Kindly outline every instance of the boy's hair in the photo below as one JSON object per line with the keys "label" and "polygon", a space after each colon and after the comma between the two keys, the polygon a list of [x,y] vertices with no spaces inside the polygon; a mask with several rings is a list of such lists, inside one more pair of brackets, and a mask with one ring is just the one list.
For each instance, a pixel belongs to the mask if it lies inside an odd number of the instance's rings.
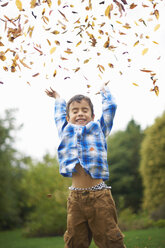
{"label": "boy's hair", "polygon": [[67,103],[66,108],[66,113],[68,118],[69,116],[69,108],[71,103],[75,101],[79,103],[83,100],[84,100],[89,104],[91,111],[92,118],[94,115],[94,110],[93,105],[89,97],[82,95],[76,95],[72,97]]}

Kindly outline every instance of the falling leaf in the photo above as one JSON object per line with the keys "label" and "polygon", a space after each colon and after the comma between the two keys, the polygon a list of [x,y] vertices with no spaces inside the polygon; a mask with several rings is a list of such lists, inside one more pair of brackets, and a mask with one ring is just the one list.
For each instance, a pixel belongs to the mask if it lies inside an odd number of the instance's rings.
{"label": "falling leaf", "polygon": [[135,46],[139,44],[139,40],[135,42],[133,46],[135,47]]}
{"label": "falling leaf", "polygon": [[8,2],[7,2],[3,4],[2,3],[1,7],[4,7],[8,5]]}
{"label": "falling leaf", "polygon": [[68,54],[72,54],[73,52],[72,53],[71,49],[67,48],[67,50],[63,51]]}
{"label": "falling leaf", "polygon": [[119,34],[121,35],[125,35],[127,34],[119,31]]}
{"label": "falling leaf", "polygon": [[29,33],[29,36],[31,39],[33,31],[34,30],[34,26],[30,27],[32,26],[29,26],[27,33]]}
{"label": "falling leaf", "polygon": [[5,53],[2,51],[0,53],[0,59],[3,61],[7,60],[6,59]]}
{"label": "falling leaf", "polygon": [[47,24],[48,24],[49,20],[49,18],[45,16],[42,16],[43,21]]}
{"label": "falling leaf", "polygon": [[49,45],[50,46],[51,46],[51,42],[47,39],[47,41]]}
{"label": "falling leaf", "polygon": [[134,9],[137,5],[133,3],[130,5],[130,9]]}
{"label": "falling leaf", "polygon": [[36,6],[36,0],[31,0],[30,4],[30,8],[35,8]]}
{"label": "falling leaf", "polygon": [[131,83],[135,86],[140,86],[136,83]]}
{"label": "falling leaf", "polygon": [[148,48],[144,48],[146,49],[143,49],[142,54],[143,55],[144,55],[148,52]]}
{"label": "falling leaf", "polygon": [[85,61],[84,59],[84,64],[88,63],[90,60],[91,59],[86,59]]}
{"label": "falling leaf", "polygon": [[154,12],[154,14],[158,20],[159,18],[159,11],[156,9]]}
{"label": "falling leaf", "polygon": [[55,30],[52,32],[51,33],[56,35],[60,33],[59,31]]}
{"label": "falling leaf", "polygon": [[154,91],[157,96],[159,95],[159,88],[160,87],[156,86],[154,88],[149,91]]}
{"label": "falling leaf", "polygon": [[61,43],[57,40],[55,40],[55,44],[59,46],[60,44]]}
{"label": "falling leaf", "polygon": [[75,72],[76,72],[80,70],[80,67],[75,68],[77,69],[73,69],[74,71]]}
{"label": "falling leaf", "polygon": [[43,52],[39,49],[35,47],[33,48],[36,50],[41,54],[39,55],[43,55]]}
{"label": "falling leaf", "polygon": [[145,22],[141,17],[139,20],[139,22],[141,22],[146,26],[147,26]]}
{"label": "falling leaf", "polygon": [[4,66],[3,65],[3,69],[6,71],[8,71],[8,67]]}
{"label": "falling leaf", "polygon": [[60,59],[63,60],[69,60],[66,58],[61,56]]}
{"label": "falling leaf", "polygon": [[157,24],[154,29],[154,31],[156,31],[160,28],[160,24]]}
{"label": "falling leaf", "polygon": [[50,50],[50,54],[52,54],[56,51],[56,47],[52,47]]}
{"label": "falling leaf", "polygon": [[103,48],[108,48],[109,46],[110,41],[109,36],[106,42],[105,42],[103,46],[105,47]]}
{"label": "falling leaf", "polygon": [[85,22],[89,21],[88,20],[88,14],[85,19]]}
{"label": "falling leaf", "polygon": [[129,29],[132,27],[127,23],[124,25],[123,26],[124,28]]}
{"label": "falling leaf", "polygon": [[143,7],[150,7],[148,5],[142,4]]}
{"label": "falling leaf", "polygon": [[116,23],[121,24],[123,23],[119,21],[115,21],[117,22]]}
{"label": "falling leaf", "polygon": [[47,3],[50,8],[52,4],[52,1],[50,0],[46,0]]}
{"label": "falling leaf", "polygon": [[55,77],[57,73],[57,72],[56,68],[53,74],[53,77]]}
{"label": "falling leaf", "polygon": [[76,45],[76,47],[80,45],[82,42],[83,41],[79,41]]}
{"label": "falling leaf", "polygon": [[32,77],[35,77],[39,75],[41,73],[35,73],[37,74],[33,74]]}
{"label": "falling leaf", "polygon": [[0,40],[0,46],[4,46],[4,45]]}
{"label": "falling leaf", "polygon": [[65,21],[69,22],[68,21],[66,17],[65,14],[64,14],[59,10],[58,10],[60,14],[64,17]]}
{"label": "falling leaf", "polygon": [[18,9],[21,11],[23,10],[22,7],[22,2],[20,0],[16,0],[15,3]]}
{"label": "falling leaf", "polygon": [[27,83],[30,87],[31,86],[30,82],[27,81]]}
{"label": "falling leaf", "polygon": [[136,26],[138,26],[140,25],[135,21],[134,22]]}
{"label": "falling leaf", "polygon": [[155,44],[159,44],[159,43],[155,41],[151,41]]}
{"label": "falling leaf", "polygon": [[26,63],[25,64],[23,60],[19,59],[20,63],[25,67],[29,69],[31,69],[31,67],[29,67]]}
{"label": "falling leaf", "polygon": [[52,194],[47,194],[48,199],[49,198],[52,198]]}
{"label": "falling leaf", "polygon": [[152,70],[142,69],[140,69],[140,71],[148,73],[152,72]]}
{"label": "falling leaf", "polygon": [[99,68],[99,69],[102,74],[104,70],[105,72],[105,70],[104,66],[103,66],[99,64],[98,63],[97,68]]}
{"label": "falling leaf", "polygon": [[112,63],[108,63],[108,65],[110,68],[114,68],[114,65]]}
{"label": "falling leaf", "polygon": [[58,6],[61,5],[61,0],[58,0]]}
{"label": "falling leaf", "polygon": [[113,4],[109,4],[111,5],[108,5],[105,11],[105,16],[107,16],[110,20],[111,16],[111,12],[113,9]]}

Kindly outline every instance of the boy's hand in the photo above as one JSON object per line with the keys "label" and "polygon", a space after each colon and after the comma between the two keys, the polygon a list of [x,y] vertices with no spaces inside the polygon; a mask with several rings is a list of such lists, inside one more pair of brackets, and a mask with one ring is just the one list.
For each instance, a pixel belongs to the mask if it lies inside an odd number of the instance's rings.
{"label": "boy's hand", "polygon": [[45,89],[47,90],[45,90],[46,94],[50,97],[52,97],[56,99],[60,98],[60,95],[50,87],[50,90]]}

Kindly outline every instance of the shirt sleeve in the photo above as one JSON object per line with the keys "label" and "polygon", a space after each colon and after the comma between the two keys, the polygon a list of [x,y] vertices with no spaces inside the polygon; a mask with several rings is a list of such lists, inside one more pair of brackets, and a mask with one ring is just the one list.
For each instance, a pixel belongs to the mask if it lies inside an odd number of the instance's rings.
{"label": "shirt sleeve", "polygon": [[58,132],[59,137],[61,138],[62,136],[63,130],[68,123],[66,119],[66,103],[64,99],[63,99],[60,98],[55,100],[54,117],[55,122]]}
{"label": "shirt sleeve", "polygon": [[103,132],[106,137],[108,136],[111,130],[113,125],[113,121],[115,114],[117,106],[113,97],[110,92],[109,88],[106,86],[104,87],[105,91],[105,92],[101,90],[100,92],[102,97],[102,115],[99,121],[100,121],[101,127]]}

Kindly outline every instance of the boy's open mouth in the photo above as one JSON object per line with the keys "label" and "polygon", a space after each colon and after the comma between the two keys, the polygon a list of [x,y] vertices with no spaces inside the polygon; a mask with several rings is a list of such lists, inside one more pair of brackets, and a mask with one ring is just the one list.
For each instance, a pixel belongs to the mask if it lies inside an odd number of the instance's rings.
{"label": "boy's open mouth", "polygon": [[83,124],[86,122],[86,119],[78,119],[77,118],[76,123]]}

